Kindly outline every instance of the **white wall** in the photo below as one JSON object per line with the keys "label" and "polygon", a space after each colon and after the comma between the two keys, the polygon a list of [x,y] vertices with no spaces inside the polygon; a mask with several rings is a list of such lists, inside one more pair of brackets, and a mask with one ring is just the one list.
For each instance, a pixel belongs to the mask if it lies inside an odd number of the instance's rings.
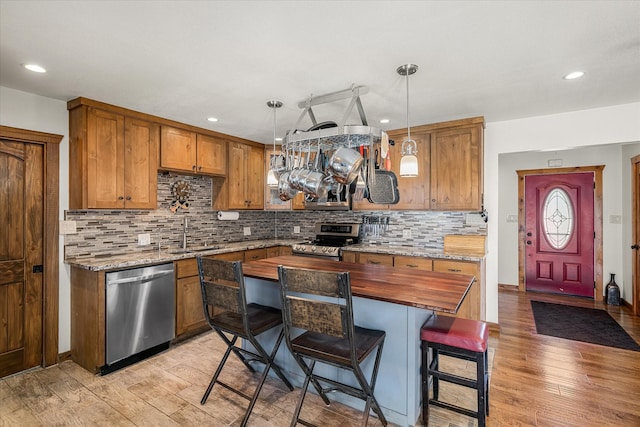
{"label": "white wall", "polygon": [[[56,134],[64,135],[60,145],[59,208],[59,218],[64,219],[64,211],[68,209],[68,155],[69,151],[68,130],[68,118],[66,102],[27,93],[0,86],[0,125]],[[59,269],[59,352],[70,351],[70,280],[69,268],[63,261],[63,238],[61,235],[59,243],[60,256]]]}
{"label": "white wall", "polygon": [[[499,155],[499,173],[498,246],[498,262],[499,268],[498,283],[518,286],[518,223],[507,222],[507,215],[518,215],[518,183],[516,170],[548,168],[548,159],[562,160],[562,167],[605,165],[603,173],[603,278],[605,285],[608,281],[610,272],[616,274],[616,281],[621,287],[623,296],[631,296],[631,276],[625,274],[623,259],[625,252],[624,247],[621,243],[626,238],[623,223],[616,224],[611,221],[611,215],[620,216],[629,220],[631,191],[623,191],[626,186],[629,190],[630,170],[630,157],[640,153],[640,143],[618,144],[601,145],[560,151],[509,153]],[[622,281],[629,286],[622,290]]]}
{"label": "white wall", "polygon": [[[502,176],[500,169],[500,154],[526,152],[537,150],[553,150],[640,141],[640,102],[623,105],[508,121],[487,123],[485,133],[485,198],[485,206],[489,214],[487,252],[487,321],[498,322],[498,284],[503,268],[507,269],[503,276],[510,278],[511,265],[502,266],[499,261],[499,248],[501,229],[505,224],[500,215],[501,200],[505,197],[507,201],[513,199],[513,194],[502,194],[500,184]],[[609,252],[604,255],[608,260],[605,268],[612,266],[614,254]],[[622,211],[622,205],[612,208],[611,213],[605,208],[605,216]],[[612,195],[605,195],[605,205]]]}

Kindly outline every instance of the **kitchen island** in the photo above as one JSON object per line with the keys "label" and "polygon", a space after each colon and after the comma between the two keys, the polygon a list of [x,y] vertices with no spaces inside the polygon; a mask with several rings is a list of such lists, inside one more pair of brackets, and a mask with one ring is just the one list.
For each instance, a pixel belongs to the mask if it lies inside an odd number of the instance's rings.
{"label": "kitchen island", "polygon": [[[279,265],[339,272],[349,271],[351,280],[355,323],[359,326],[387,331],[375,392],[376,397],[385,415],[389,421],[402,426],[413,426],[420,415],[420,347],[419,330],[424,321],[434,312],[455,314],[476,278],[467,275],[419,271],[408,268],[397,268],[380,265],[367,265],[296,256],[281,256],[243,263],[243,267],[249,301],[281,307],[277,269]],[[304,375],[284,344],[277,353],[276,361],[286,372],[293,384],[300,387],[304,379]],[[342,372],[334,367],[317,365],[317,369],[324,375],[355,385],[355,381],[349,373]],[[342,394],[336,394],[332,398],[363,411],[364,402]],[[370,375],[373,361],[371,357],[362,366],[366,376]],[[265,341],[276,339],[276,331],[264,336]]]}

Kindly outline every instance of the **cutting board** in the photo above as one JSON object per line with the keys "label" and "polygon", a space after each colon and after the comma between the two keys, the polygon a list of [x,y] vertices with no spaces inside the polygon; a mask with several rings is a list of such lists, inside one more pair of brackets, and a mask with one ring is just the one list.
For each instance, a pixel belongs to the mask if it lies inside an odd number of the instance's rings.
{"label": "cutting board", "polygon": [[444,235],[444,253],[450,255],[484,256],[486,252],[486,236],[482,235]]}

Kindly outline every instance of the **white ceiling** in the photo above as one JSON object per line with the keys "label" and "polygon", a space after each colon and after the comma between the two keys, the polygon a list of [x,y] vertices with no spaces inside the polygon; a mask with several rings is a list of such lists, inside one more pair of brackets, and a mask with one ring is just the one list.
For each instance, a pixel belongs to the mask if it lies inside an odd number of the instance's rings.
{"label": "white ceiling", "polygon": [[[395,72],[399,65],[411,62],[421,67],[410,79],[410,126],[481,115],[491,122],[640,101],[640,1],[166,1],[24,1],[0,0],[0,85],[65,101],[81,96],[264,143],[273,141],[273,112],[265,105],[269,99],[280,99],[285,105],[278,112],[278,136],[293,127],[300,113],[298,103],[311,96],[347,89],[354,84],[370,87],[362,102],[370,125],[391,129],[406,127],[406,80]],[[346,104],[340,102],[314,108],[318,121],[340,120]],[[33,61],[47,68],[47,74],[34,74],[20,66]],[[576,69],[587,72],[581,80],[565,81],[561,76]],[[205,121],[208,116],[220,118],[218,124]],[[387,126],[377,123],[382,117],[392,120]],[[298,127],[305,129],[312,124],[307,119]],[[348,122],[359,123],[355,112]]]}

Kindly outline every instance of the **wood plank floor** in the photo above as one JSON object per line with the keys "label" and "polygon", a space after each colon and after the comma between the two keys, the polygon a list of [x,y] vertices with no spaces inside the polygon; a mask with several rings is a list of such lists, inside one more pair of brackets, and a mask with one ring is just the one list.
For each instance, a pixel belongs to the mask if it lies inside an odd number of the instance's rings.
{"label": "wood plank floor", "polygon": [[[533,299],[599,308],[602,304],[583,299],[519,293],[501,288],[499,295],[500,334],[490,336],[490,415],[487,421],[492,426],[640,426],[640,353],[549,337],[536,334],[529,301]],[[206,405],[200,405],[199,401],[224,349],[220,339],[211,332],[179,344],[170,350],[122,370],[103,377],[92,375],[70,361],[45,369],[36,369],[0,380],[0,426],[86,426],[90,425],[127,426],[199,425],[214,426],[238,426],[247,402],[222,388],[215,388]],[[268,379],[248,425],[269,427],[289,425],[299,390],[289,392],[276,379]],[[302,417],[323,426],[355,426],[361,423],[362,413],[336,403],[327,408],[316,395],[308,395]],[[438,408],[432,408],[429,426],[477,426],[475,420]],[[609,313],[640,343],[640,318],[631,316],[625,307],[608,307]],[[453,402],[473,408],[475,401],[474,392],[445,382],[441,393]],[[234,359],[227,374],[230,381],[250,387],[256,379],[247,380],[247,371]],[[474,364],[443,358],[450,368],[473,377]],[[372,416],[368,425],[379,426],[379,421]]]}

